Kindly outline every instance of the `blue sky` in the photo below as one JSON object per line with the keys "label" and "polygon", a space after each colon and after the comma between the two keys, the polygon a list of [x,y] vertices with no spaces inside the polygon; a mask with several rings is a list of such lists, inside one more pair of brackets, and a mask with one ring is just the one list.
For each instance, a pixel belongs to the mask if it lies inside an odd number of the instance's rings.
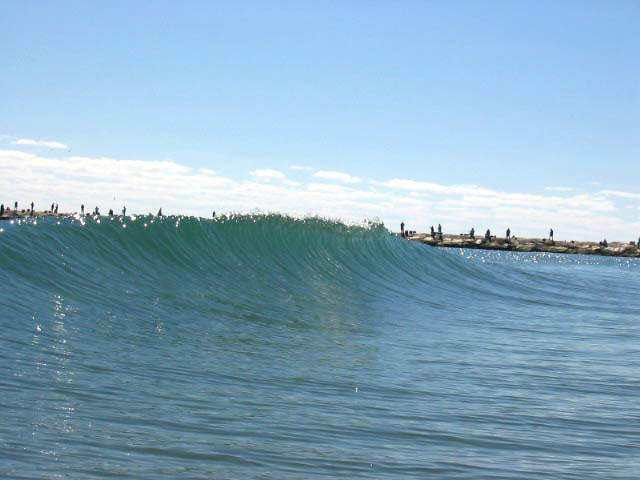
{"label": "blue sky", "polygon": [[[198,172],[205,169],[248,189],[256,182],[288,191],[284,205],[256,195],[225,204],[225,191],[205,190],[190,204],[175,201],[184,193],[157,191],[187,212],[204,212],[203,200],[237,209],[256,208],[312,211],[344,217],[377,216],[394,223],[401,218],[422,229],[442,217],[456,229],[499,227],[518,221],[529,234],[537,233],[537,222],[564,222],[557,209],[532,199],[538,212],[493,212],[470,204],[476,191],[455,190],[463,184],[507,195],[590,197],[597,213],[568,230],[581,238],[604,235],[613,230],[626,237],[640,229],[640,202],[637,173],[640,155],[640,3],[628,1],[498,2],[188,2],[6,2],[0,16],[0,105],[0,149],[77,163],[79,158],[169,162]],[[383,207],[369,200],[360,208],[345,207],[344,214],[308,198],[309,186],[321,181],[361,191],[426,199],[423,204],[385,201]],[[15,143],[20,139],[63,142],[69,150]],[[45,199],[62,194],[43,184],[30,195]],[[439,212],[439,194],[443,200],[460,200],[457,209]],[[318,171],[346,173],[360,182],[344,181],[349,177],[314,176]],[[25,192],[9,182],[3,201]],[[135,204],[136,198],[123,198],[124,185],[111,196]],[[256,170],[275,170],[283,177],[255,175]],[[601,230],[589,229],[590,222],[602,222],[611,219]],[[81,198],[64,192],[70,203]],[[504,208],[525,208],[516,201]],[[310,167],[306,170],[290,169],[292,165]],[[139,201],[140,208],[155,208]]]}

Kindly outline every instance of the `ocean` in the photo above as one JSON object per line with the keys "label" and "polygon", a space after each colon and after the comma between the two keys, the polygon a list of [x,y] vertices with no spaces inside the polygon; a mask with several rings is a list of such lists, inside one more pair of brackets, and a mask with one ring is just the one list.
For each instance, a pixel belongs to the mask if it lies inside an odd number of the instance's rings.
{"label": "ocean", "polygon": [[190,217],[72,218],[0,223],[0,479],[249,479],[369,478],[502,479],[640,479],[640,261],[633,259],[431,248],[393,236],[381,225],[352,226],[317,218],[298,219],[280,215],[240,215],[208,220]]}

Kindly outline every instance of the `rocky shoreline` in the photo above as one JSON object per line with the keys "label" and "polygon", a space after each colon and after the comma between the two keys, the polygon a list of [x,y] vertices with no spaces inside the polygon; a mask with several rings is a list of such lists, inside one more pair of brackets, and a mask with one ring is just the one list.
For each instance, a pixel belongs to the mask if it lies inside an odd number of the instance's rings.
{"label": "rocky shoreline", "polygon": [[607,244],[592,242],[564,241],[552,241],[548,239],[524,238],[513,237],[509,239],[502,237],[493,237],[489,240],[477,237],[473,238],[468,235],[435,235],[415,233],[406,237],[410,240],[437,247],[493,250],[523,252],[539,252],[611,256],[640,258],[640,248],[633,242],[626,243],[618,242],[611,242]]}
{"label": "rocky shoreline", "polygon": [[32,216],[30,210],[25,211],[5,210],[3,214],[4,215],[0,215],[0,220],[28,219],[31,218],[56,217],[67,217],[72,216],[75,214],[67,213],[52,213],[48,211],[35,211]]}

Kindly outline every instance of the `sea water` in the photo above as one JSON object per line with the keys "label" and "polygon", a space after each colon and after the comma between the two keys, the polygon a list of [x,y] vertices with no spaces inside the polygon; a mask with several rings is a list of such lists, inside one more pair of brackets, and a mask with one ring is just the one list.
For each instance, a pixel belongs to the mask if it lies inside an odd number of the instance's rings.
{"label": "sea water", "polygon": [[640,478],[640,262],[630,259],[431,248],[394,237],[380,225],[354,226],[315,218],[245,215],[209,220],[184,217],[122,217],[3,222],[0,241],[0,479],[186,478],[193,479],[421,478],[578,479]]}

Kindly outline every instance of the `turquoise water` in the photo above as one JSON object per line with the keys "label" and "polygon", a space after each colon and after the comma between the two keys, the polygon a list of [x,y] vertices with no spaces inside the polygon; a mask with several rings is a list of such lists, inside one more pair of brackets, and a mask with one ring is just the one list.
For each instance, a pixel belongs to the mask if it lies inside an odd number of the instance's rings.
{"label": "turquoise water", "polygon": [[299,220],[274,215],[229,217],[215,222],[182,217],[68,220],[0,224],[0,477],[4,479],[182,478],[197,479],[416,478],[583,479],[640,478],[640,262],[628,259],[436,249],[395,238],[381,227],[361,228],[315,219]]}

